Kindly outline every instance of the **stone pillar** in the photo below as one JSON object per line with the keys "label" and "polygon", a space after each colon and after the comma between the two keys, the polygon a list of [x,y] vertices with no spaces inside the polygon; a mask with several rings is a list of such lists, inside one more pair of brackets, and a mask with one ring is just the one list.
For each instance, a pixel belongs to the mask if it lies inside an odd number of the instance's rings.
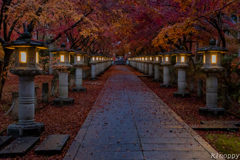
{"label": "stone pillar", "polygon": [[57,97],[57,91],[58,93],[57,84],[57,79],[52,79],[51,82],[51,93],[53,97]]}
{"label": "stone pillar", "polygon": [[96,76],[96,70],[97,72],[96,68],[96,64],[94,63],[92,64],[91,65],[91,78],[88,79],[93,80],[97,80],[98,78]]}
{"label": "stone pillar", "polygon": [[190,88],[189,86],[190,90],[190,93],[193,93],[194,91],[194,80],[195,79],[191,78],[190,77],[189,82]]}
{"label": "stone pillar", "polygon": [[35,109],[37,106],[37,99],[38,101],[37,94],[37,87],[35,85],[34,92],[34,103]]}
{"label": "stone pillar", "polygon": [[154,80],[152,81],[160,81],[159,76],[159,66],[161,66],[157,63],[155,63],[154,66]]}
{"label": "stone pillar", "polygon": [[145,69],[145,65],[143,61],[142,64],[141,68],[142,66],[141,72],[144,73]]}
{"label": "stone pillar", "polygon": [[86,90],[86,88],[82,87],[82,75],[83,71],[82,73],[82,67],[76,67],[75,77],[76,81],[75,79],[76,85],[76,87],[72,88],[72,91],[75,92],[85,92]]}
{"label": "stone pillar", "polygon": [[17,121],[18,119],[18,113],[19,99],[19,93],[17,92],[12,92],[12,104],[14,104],[13,109],[12,107],[12,112],[11,116],[13,120]]}
{"label": "stone pillar", "polygon": [[59,98],[54,99],[53,101],[54,105],[62,106],[65,105],[72,105],[74,103],[74,99],[72,98],[68,98],[68,73],[67,71],[63,71],[59,73]]}
{"label": "stone pillar", "polygon": [[159,85],[162,87],[172,87],[172,84],[169,84],[170,79],[170,75],[169,66],[165,65],[164,67],[163,65],[163,84]]}
{"label": "stone pillar", "polygon": [[59,75],[59,98],[68,98],[68,72],[60,72]]}
{"label": "stone pillar", "polygon": [[34,77],[21,77],[20,75],[19,80],[19,104],[18,113],[19,123],[9,125],[7,129],[8,133],[8,135],[11,135],[15,137],[22,136],[40,135],[44,129],[44,125],[45,124],[41,123],[34,122],[35,108],[34,99],[35,101],[34,94],[35,90],[34,83]]}
{"label": "stone pillar", "polygon": [[218,74],[216,73],[208,73],[208,75],[206,81],[206,107],[203,107],[199,108],[199,112],[204,114],[207,113],[215,114],[216,115],[220,113],[224,113],[224,108],[218,108],[218,95],[217,91],[218,87]]}
{"label": "stone pillar", "polygon": [[153,76],[153,67],[152,63],[147,64],[149,65],[149,76]]}
{"label": "stone pillar", "polygon": [[42,102],[48,103],[49,96],[48,92],[49,94],[49,87],[48,83],[42,83]]}
{"label": "stone pillar", "polygon": [[177,97],[189,97],[190,95],[190,93],[186,92],[186,72],[184,68],[178,68],[178,92],[174,92],[174,96]]}
{"label": "stone pillar", "polygon": [[145,67],[144,74],[147,75],[148,75],[149,69],[148,64],[149,63],[145,62]]}

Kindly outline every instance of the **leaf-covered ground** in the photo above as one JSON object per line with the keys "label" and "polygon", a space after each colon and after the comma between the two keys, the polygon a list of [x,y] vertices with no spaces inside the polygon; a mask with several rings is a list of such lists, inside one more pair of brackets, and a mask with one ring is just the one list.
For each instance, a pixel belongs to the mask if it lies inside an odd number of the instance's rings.
{"label": "leaf-covered ground", "polygon": [[[35,159],[39,160],[54,159],[62,159],[70,146],[84,121],[96,100],[110,73],[112,69],[111,68],[107,71],[96,81],[83,80],[83,87],[87,87],[87,92],[80,93],[76,93],[69,91],[69,97],[74,99],[74,105],[70,106],[66,106],[60,107],[54,106],[51,104],[36,112],[35,119],[36,122],[43,122],[45,125],[45,132],[41,135],[39,143],[25,156],[21,158],[16,158],[19,159],[30,160]],[[63,154],[58,155],[50,156],[51,157],[35,155],[34,151],[36,148],[47,136],[54,134],[67,134],[71,136],[67,143],[62,153]],[[18,82],[19,80],[17,76],[11,75],[8,78],[3,90],[4,94],[3,99],[0,106],[0,114],[6,113],[7,108],[11,107],[11,95],[13,91],[18,91]],[[51,80],[53,77],[49,75],[43,75],[35,77],[35,85],[39,87],[37,91],[38,91],[38,95],[39,101],[37,108],[41,108],[47,104],[41,103],[41,92],[42,94],[41,84],[47,82],[50,84]],[[5,123],[0,123],[0,131],[4,130],[7,126],[13,122],[10,115],[6,116],[0,116],[0,121]],[[49,99],[51,100],[54,98],[52,97]],[[3,107],[7,105],[9,107]],[[6,132],[3,133],[6,134]]]}

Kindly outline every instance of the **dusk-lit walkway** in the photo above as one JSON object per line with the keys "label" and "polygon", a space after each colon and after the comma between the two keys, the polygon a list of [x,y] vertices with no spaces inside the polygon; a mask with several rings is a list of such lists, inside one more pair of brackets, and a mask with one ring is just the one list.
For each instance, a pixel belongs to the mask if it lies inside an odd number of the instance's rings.
{"label": "dusk-lit walkway", "polygon": [[187,125],[159,98],[126,66],[113,66],[114,68],[111,74],[99,96],[93,108],[88,116],[65,157],[65,159],[79,159],[83,160],[92,159],[96,160],[119,159],[176,159],[211,159],[211,153],[218,153],[211,147]]}

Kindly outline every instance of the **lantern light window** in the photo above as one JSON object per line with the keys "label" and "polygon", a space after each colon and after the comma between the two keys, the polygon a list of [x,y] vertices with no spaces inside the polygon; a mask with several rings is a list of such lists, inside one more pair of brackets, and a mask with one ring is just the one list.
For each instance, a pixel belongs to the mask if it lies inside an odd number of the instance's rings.
{"label": "lantern light window", "polygon": [[206,62],[206,58],[204,54],[203,59],[203,63],[205,63]]}
{"label": "lantern light window", "polygon": [[77,56],[77,61],[80,61],[80,56]]}
{"label": "lantern light window", "polygon": [[36,63],[39,63],[39,56],[37,51],[36,54]]}
{"label": "lantern light window", "polygon": [[20,62],[22,63],[26,63],[27,61],[27,56],[26,52],[20,52]]}
{"label": "lantern light window", "polygon": [[169,58],[167,57],[165,59],[168,63]]}
{"label": "lantern light window", "polygon": [[64,55],[60,55],[60,62],[64,62]]}
{"label": "lantern light window", "polygon": [[157,56],[156,58],[157,62],[159,60]]}
{"label": "lantern light window", "polygon": [[181,56],[181,62],[185,62],[185,57],[183,56]]}
{"label": "lantern light window", "polygon": [[216,55],[212,55],[212,63],[217,63],[217,56]]}

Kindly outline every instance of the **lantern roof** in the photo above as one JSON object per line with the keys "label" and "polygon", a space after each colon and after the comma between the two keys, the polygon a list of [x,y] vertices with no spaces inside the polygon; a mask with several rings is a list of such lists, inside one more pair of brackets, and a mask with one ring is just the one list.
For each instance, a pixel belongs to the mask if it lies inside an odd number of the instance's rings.
{"label": "lantern roof", "polygon": [[52,53],[58,52],[62,52],[62,51],[66,52],[75,53],[75,50],[71,49],[67,49],[66,46],[66,44],[64,43],[62,43],[60,48],[54,49],[49,52],[53,52]]}
{"label": "lantern roof", "polygon": [[192,55],[192,53],[186,50],[187,49],[183,46],[180,46],[180,49],[176,51],[173,52],[173,55],[182,54]]}
{"label": "lantern roof", "polygon": [[172,55],[172,52],[162,52],[157,55]]}
{"label": "lantern roof", "polygon": [[216,40],[215,39],[211,39],[209,43],[209,46],[197,49],[197,52],[202,53],[200,52],[213,51],[220,51],[224,53],[225,53],[229,50],[228,49],[224,47],[220,47],[216,45]]}
{"label": "lantern roof", "polygon": [[76,54],[80,54],[87,55],[87,52],[85,52],[81,51],[81,48],[78,48]]}
{"label": "lantern roof", "polygon": [[25,32],[21,34],[19,38],[18,38],[14,41],[9,42],[4,45],[6,47],[4,48],[10,49],[14,49],[18,47],[35,47],[39,49],[46,49],[49,47],[43,42],[30,39],[32,38],[32,37],[31,33],[30,33],[26,31]]}

